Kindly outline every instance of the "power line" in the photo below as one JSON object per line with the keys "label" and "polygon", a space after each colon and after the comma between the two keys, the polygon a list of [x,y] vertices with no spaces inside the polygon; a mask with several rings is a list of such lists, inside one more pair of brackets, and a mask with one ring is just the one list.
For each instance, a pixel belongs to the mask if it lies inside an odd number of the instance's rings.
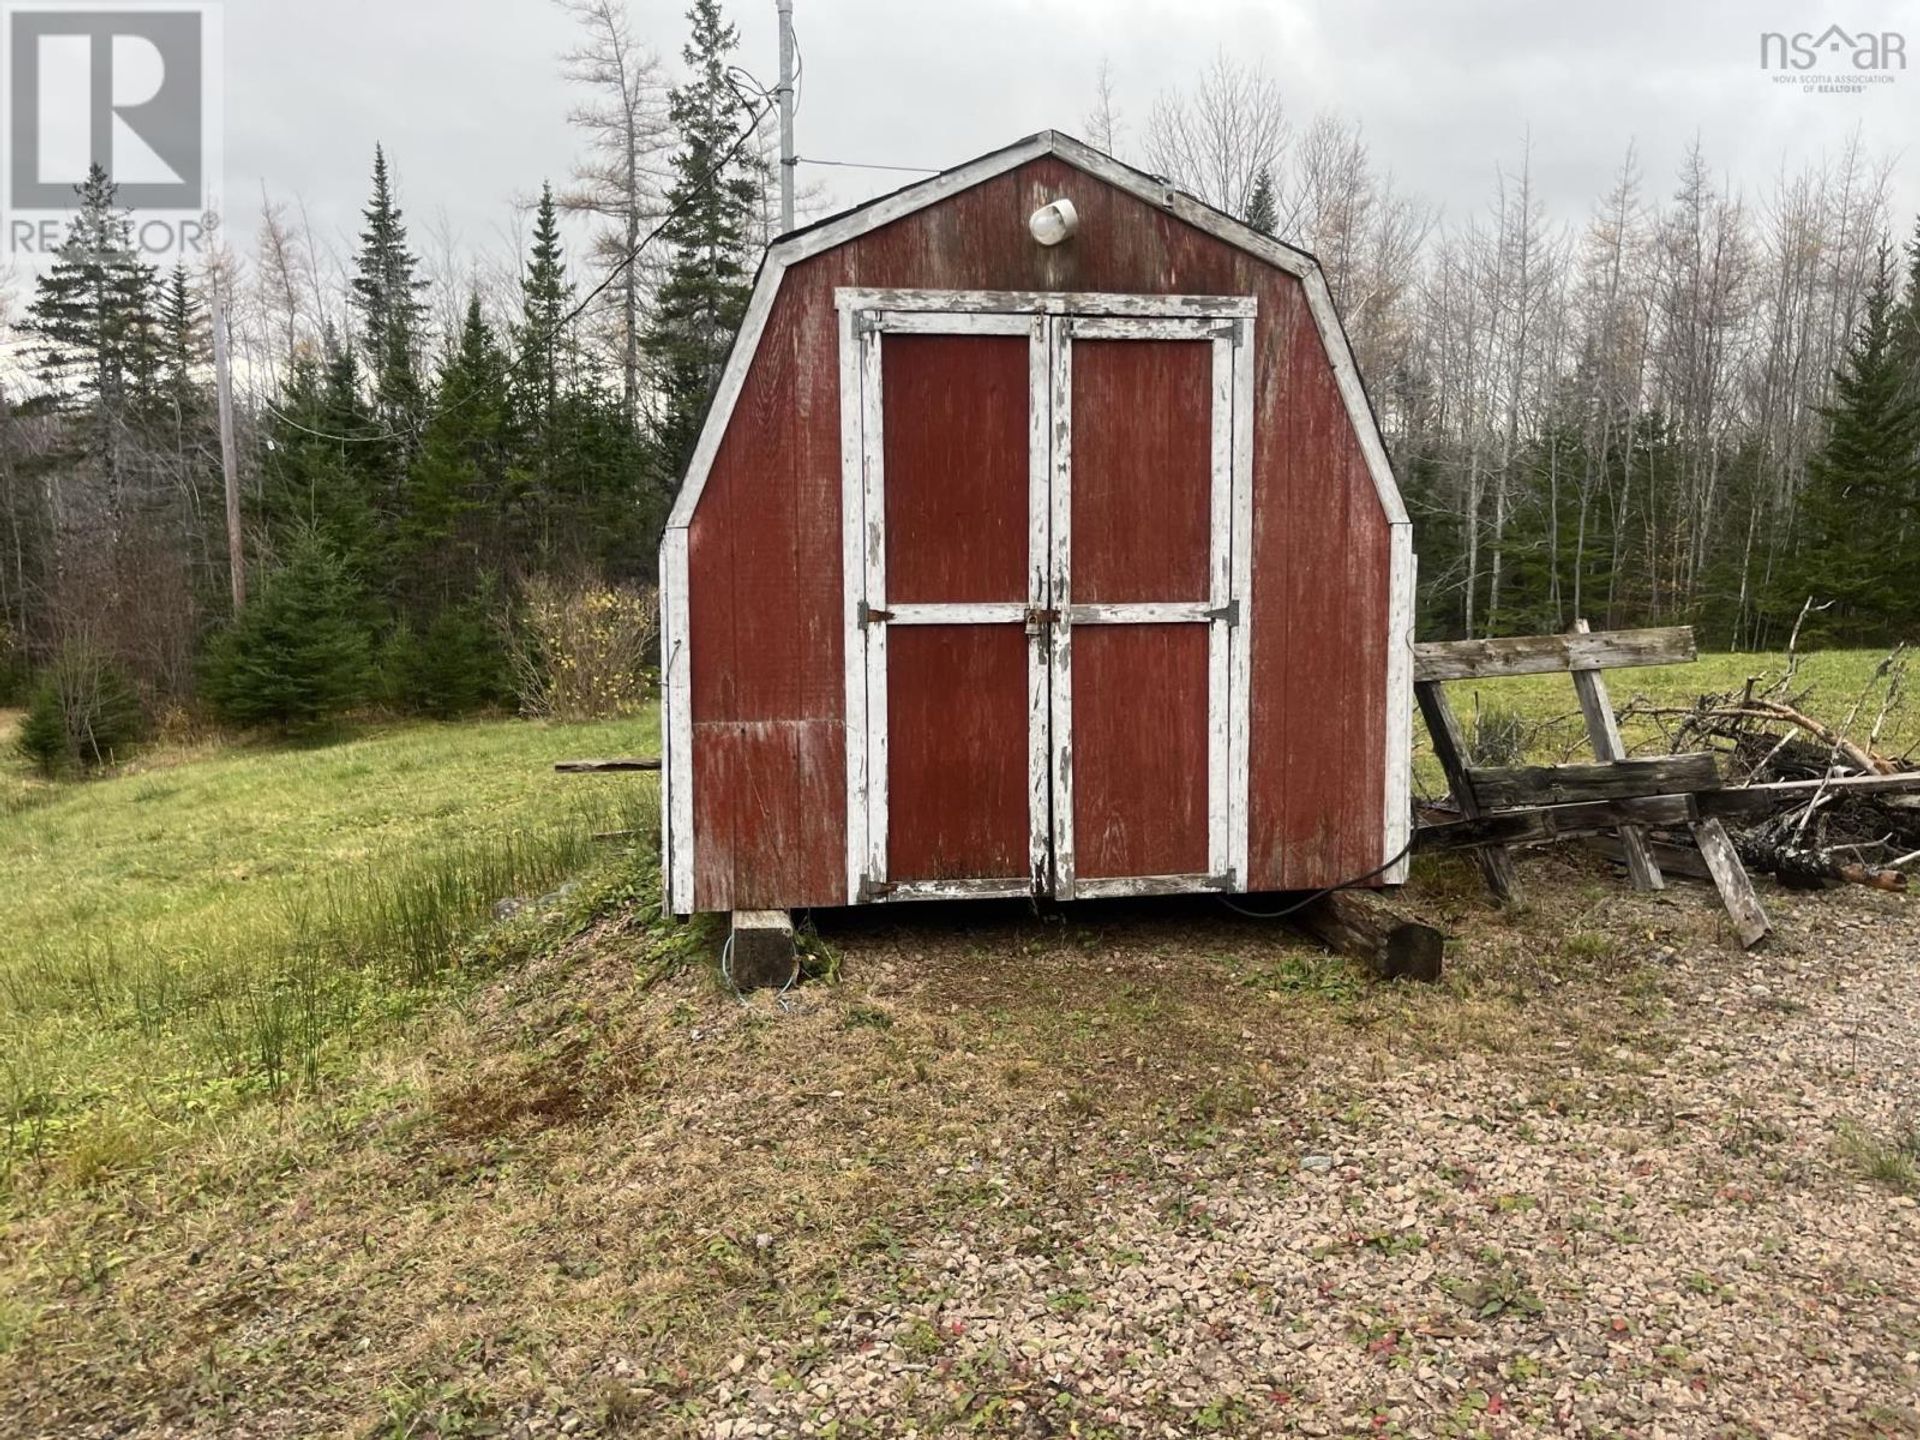
{"label": "power line", "polygon": [[933,167],[919,167],[904,165],[880,163],[868,163],[796,157],[795,164],[843,168],[855,168],[871,170],[894,171],[927,175],[943,173],[938,169]]}
{"label": "power line", "polygon": [[[725,72],[726,81],[749,112],[748,122],[722,157],[708,171],[694,190],[667,211],[660,222],[633,246],[586,296],[508,367],[509,374],[546,349],[632,266],[644,251],[723,173],[757,132],[773,104],[768,90],[748,72],[734,65]],[[410,426],[367,435],[342,435],[318,430],[288,416],[269,402],[260,402],[263,411],[304,434],[338,443],[384,443],[421,434],[431,419],[455,413],[474,398],[470,396]],[[756,112],[735,83],[735,75],[744,78],[763,104]]]}

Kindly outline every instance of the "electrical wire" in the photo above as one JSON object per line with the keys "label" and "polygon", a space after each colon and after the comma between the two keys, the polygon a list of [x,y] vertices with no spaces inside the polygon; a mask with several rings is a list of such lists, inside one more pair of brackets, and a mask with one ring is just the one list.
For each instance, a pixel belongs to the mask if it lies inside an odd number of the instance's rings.
{"label": "electrical wire", "polygon": [[[623,275],[638,261],[640,256],[690,205],[710,188],[758,131],[774,102],[763,84],[736,65],[722,75],[749,114],[748,122],[722,157],[708,171],[694,190],[667,211],[659,223],[622,256],[573,309],[528,347],[509,368],[509,375],[533,355],[545,351]],[[390,428],[377,434],[345,435],[318,430],[283,413],[270,402],[262,401],[261,408],[276,419],[310,436],[337,443],[384,443],[420,435],[430,421],[426,418],[408,427]],[[736,75],[748,81],[762,105],[756,111],[735,82]],[[469,399],[437,412],[439,417],[458,412]]]}
{"label": "electrical wire", "polygon": [[894,164],[853,162],[796,157],[794,163],[800,165],[890,171],[930,175],[942,173],[937,169],[932,167],[922,167]]}
{"label": "electrical wire", "polygon": [[1266,912],[1252,910],[1237,904],[1224,896],[1219,897],[1223,905],[1238,914],[1251,918],[1265,920],[1281,919],[1292,915],[1333,893],[1360,885],[1385,873],[1410,855],[1416,841],[1410,838],[1405,846],[1386,862],[1370,871],[1311,893],[1301,900],[1276,911]]}

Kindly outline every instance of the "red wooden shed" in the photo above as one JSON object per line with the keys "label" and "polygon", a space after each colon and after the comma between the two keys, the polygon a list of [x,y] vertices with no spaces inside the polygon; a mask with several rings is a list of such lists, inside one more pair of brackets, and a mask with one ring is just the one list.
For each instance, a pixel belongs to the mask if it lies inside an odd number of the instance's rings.
{"label": "red wooden shed", "polygon": [[1310,258],[1067,136],[1048,131],[783,239],[770,249],[663,540],[664,861],[674,913],[830,906],[930,897],[1284,891],[1403,879],[1408,826],[1414,564],[1408,519],[1324,278]]}

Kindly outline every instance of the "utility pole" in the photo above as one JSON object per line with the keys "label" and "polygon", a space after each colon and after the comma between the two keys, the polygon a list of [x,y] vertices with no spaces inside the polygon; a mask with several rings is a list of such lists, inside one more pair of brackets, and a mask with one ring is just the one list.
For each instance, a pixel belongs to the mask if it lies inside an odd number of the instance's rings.
{"label": "utility pole", "polygon": [[246,604],[246,586],[236,445],[234,433],[228,332],[220,277],[214,276],[211,311],[220,436],[224,481],[226,523],[233,608],[236,616]]}
{"label": "utility pole", "polygon": [[780,115],[781,171],[781,198],[782,234],[795,229],[795,173],[798,161],[795,152],[794,121],[795,78],[795,47],[792,21],[794,0],[777,0],[779,19],[779,50],[780,78],[777,92]]}

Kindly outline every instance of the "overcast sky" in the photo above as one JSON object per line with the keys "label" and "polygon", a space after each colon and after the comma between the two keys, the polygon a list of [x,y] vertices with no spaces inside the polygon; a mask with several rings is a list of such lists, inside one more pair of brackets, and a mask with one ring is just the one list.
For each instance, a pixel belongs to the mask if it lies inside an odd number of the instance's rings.
{"label": "overcast sky", "polygon": [[[945,167],[1049,125],[1080,134],[1101,58],[1111,60],[1124,122],[1123,157],[1162,89],[1187,83],[1216,51],[1264,64],[1282,85],[1296,125],[1329,108],[1355,118],[1398,181],[1459,219],[1486,204],[1496,163],[1516,165],[1530,133],[1535,176],[1556,219],[1580,221],[1632,140],[1640,145],[1651,193],[1664,194],[1681,149],[1697,133],[1717,171],[1757,198],[1780,166],[1832,153],[1856,126],[1872,148],[1894,157],[1903,230],[1920,202],[1920,0],[1610,0],[1607,4],[1498,0],[796,0],[796,25],[806,65],[798,144],[803,157]],[[545,0],[226,0],[226,166],[228,211],[244,245],[263,180],[275,196],[303,198],[320,233],[341,238],[356,228],[374,141],[387,144],[416,233],[443,222],[477,250],[506,246],[514,207],[546,177],[563,178],[576,150],[559,58],[573,40],[569,17]],[[1913,68],[1862,95],[1806,94],[1768,79],[1758,63],[1762,30],[1824,30],[1829,24],[1905,34]],[[729,0],[744,39],[738,61],[771,86],[777,72],[774,0]],[[677,67],[686,24],[677,0],[631,0],[635,32]],[[909,176],[825,169],[803,172],[843,205],[896,186]]]}

